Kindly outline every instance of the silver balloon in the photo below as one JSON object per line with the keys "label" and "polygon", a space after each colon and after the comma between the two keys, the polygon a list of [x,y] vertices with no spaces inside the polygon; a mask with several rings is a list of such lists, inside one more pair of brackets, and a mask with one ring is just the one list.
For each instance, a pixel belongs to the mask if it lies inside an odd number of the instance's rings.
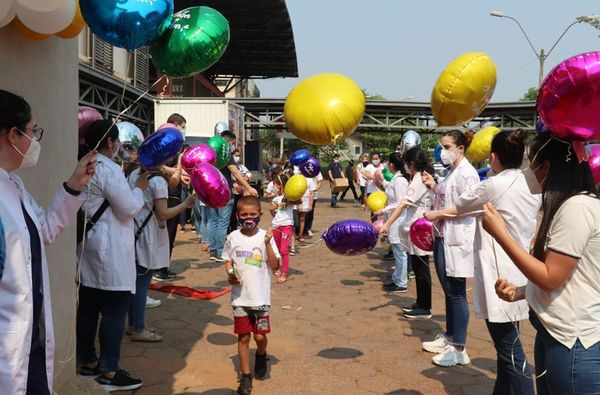
{"label": "silver balloon", "polygon": [[416,132],[412,130],[408,130],[410,131],[405,132],[403,136],[402,137],[402,148],[403,152],[405,152],[410,149],[416,146],[420,146],[421,144],[421,139],[420,135]]}
{"label": "silver balloon", "polygon": [[230,131],[228,123],[224,122],[218,122],[215,126],[214,130],[214,134],[215,136],[219,136],[225,131]]}

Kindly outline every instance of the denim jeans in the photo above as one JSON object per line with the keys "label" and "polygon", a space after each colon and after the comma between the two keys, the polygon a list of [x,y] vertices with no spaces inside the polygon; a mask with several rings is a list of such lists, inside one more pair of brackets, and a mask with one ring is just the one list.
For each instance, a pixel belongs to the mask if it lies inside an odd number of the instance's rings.
{"label": "denim jeans", "polygon": [[462,278],[450,277],[446,275],[446,267],[444,251],[444,239],[436,237],[434,243],[434,258],[437,275],[445,295],[446,319],[446,337],[451,338],[454,345],[464,346],[466,343],[467,329],[469,318],[469,311],[466,294],[466,279]]}
{"label": "denim jeans", "polygon": [[233,209],[234,202],[232,198],[224,208],[209,208],[208,232],[210,251],[216,253],[219,258],[221,256],[225,241],[230,220],[231,213]]}
{"label": "denim jeans", "polygon": [[[100,373],[110,372],[118,370],[120,357],[120,348],[125,325],[125,319],[130,306],[132,294],[128,291],[108,291],[84,286],[80,286],[79,293],[79,303],[76,321],[77,351],[78,362],[82,364],[88,364],[98,360],[98,367]],[[96,332],[100,313],[102,316],[99,329],[100,351],[99,361],[96,354],[95,343]]]}
{"label": "denim jeans", "polygon": [[524,354],[518,335],[518,323],[514,324],[510,322],[502,323],[496,323],[485,320],[486,324],[496,350],[497,356],[497,376],[494,388],[493,395],[534,395],[533,381],[531,377],[532,372]]}
{"label": "denim jeans", "polygon": [[[537,331],[534,350],[536,374],[539,378],[537,380],[537,395],[600,394],[600,341],[585,349],[578,339],[570,350],[553,338],[544,327],[533,310],[530,310],[530,322]],[[539,377],[545,370],[546,372],[543,376]]]}
{"label": "denim jeans", "polygon": [[197,237],[201,237],[203,235],[202,232],[202,223],[203,219],[201,206],[199,200],[196,200],[196,201],[192,209],[193,217],[193,221],[195,229],[196,235]]}
{"label": "denim jeans", "polygon": [[145,328],[145,319],[146,301],[150,284],[152,279],[153,271],[142,267],[138,267],[138,273],[136,277],[136,293],[133,297],[129,311],[129,326],[132,326],[134,331],[138,333],[142,332]]}
{"label": "denim jeans", "polygon": [[394,255],[395,263],[395,268],[392,274],[392,281],[396,286],[406,288],[408,280],[407,273],[407,254],[402,248],[400,244],[392,244],[392,250]]}
{"label": "denim jeans", "polygon": [[331,196],[331,200],[330,204],[332,208],[333,207],[337,206],[337,202],[338,196],[339,193],[332,193]]}

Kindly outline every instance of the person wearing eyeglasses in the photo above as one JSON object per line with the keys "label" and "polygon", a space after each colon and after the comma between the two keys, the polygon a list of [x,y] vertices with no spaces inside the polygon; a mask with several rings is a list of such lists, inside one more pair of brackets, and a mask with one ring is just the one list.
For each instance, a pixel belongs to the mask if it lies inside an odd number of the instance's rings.
{"label": "person wearing eyeglasses", "polygon": [[85,198],[82,192],[95,173],[97,152],[93,151],[83,157],[68,180],[61,185],[47,211],[40,207],[25,187],[23,180],[13,171],[36,166],[42,147],[40,143],[45,131],[35,123],[31,108],[25,99],[8,91],[0,90],[0,197],[0,213],[4,226],[4,241],[6,245],[5,265],[0,285],[0,392],[8,394],[51,394],[54,362],[54,340],[48,266],[44,245],[53,243],[74,219]]}

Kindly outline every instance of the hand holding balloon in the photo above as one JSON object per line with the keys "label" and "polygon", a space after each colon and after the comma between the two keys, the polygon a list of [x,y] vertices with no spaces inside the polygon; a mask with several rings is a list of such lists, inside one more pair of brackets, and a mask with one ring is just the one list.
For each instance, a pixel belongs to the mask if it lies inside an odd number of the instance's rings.
{"label": "hand holding balloon", "polygon": [[90,151],[79,161],[71,177],[67,182],[67,186],[71,189],[77,191],[82,191],[84,188],[91,180],[95,174],[97,162],[97,151]]}
{"label": "hand holding balloon", "polygon": [[434,179],[432,175],[430,175],[427,171],[423,171],[421,174],[422,183],[426,186],[431,189],[436,184]]}
{"label": "hand holding balloon", "polygon": [[492,203],[488,203],[484,205],[484,212],[482,216],[482,224],[484,229],[493,237],[497,240],[508,235],[505,222],[503,218]]}

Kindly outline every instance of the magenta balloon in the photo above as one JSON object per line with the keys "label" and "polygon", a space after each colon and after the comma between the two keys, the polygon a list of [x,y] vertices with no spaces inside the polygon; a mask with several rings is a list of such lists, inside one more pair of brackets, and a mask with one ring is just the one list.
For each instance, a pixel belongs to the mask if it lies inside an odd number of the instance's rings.
{"label": "magenta balloon", "polygon": [[85,145],[85,133],[88,127],[94,122],[103,119],[103,118],[99,111],[93,108],[85,106],[80,106],[78,110],[78,133],[80,144]]}
{"label": "magenta balloon", "polygon": [[433,251],[433,228],[432,223],[428,220],[423,217],[416,220],[410,227],[409,234],[411,242],[418,248],[424,251]]}
{"label": "magenta balloon", "polygon": [[589,156],[588,163],[591,169],[593,177],[594,183],[600,183],[600,144],[593,144],[588,147],[589,152]]}
{"label": "magenta balloon", "polygon": [[214,150],[209,146],[205,144],[198,144],[190,147],[183,153],[181,161],[182,166],[185,170],[189,172],[193,171],[198,163],[208,163],[214,166],[216,163],[216,154]]}
{"label": "magenta balloon", "polygon": [[221,208],[227,205],[231,198],[231,193],[228,182],[220,171],[214,166],[208,163],[197,163],[194,170],[190,174],[192,186],[202,201],[211,208]]}
{"label": "magenta balloon", "polygon": [[169,128],[177,128],[177,126],[171,123],[164,123],[158,127],[157,131],[162,129]]}
{"label": "magenta balloon", "polygon": [[543,122],[555,137],[568,140],[588,141],[600,138],[600,79],[600,52],[590,52],[577,55],[566,60],[555,67],[548,75],[541,86],[537,101],[537,109]]}

